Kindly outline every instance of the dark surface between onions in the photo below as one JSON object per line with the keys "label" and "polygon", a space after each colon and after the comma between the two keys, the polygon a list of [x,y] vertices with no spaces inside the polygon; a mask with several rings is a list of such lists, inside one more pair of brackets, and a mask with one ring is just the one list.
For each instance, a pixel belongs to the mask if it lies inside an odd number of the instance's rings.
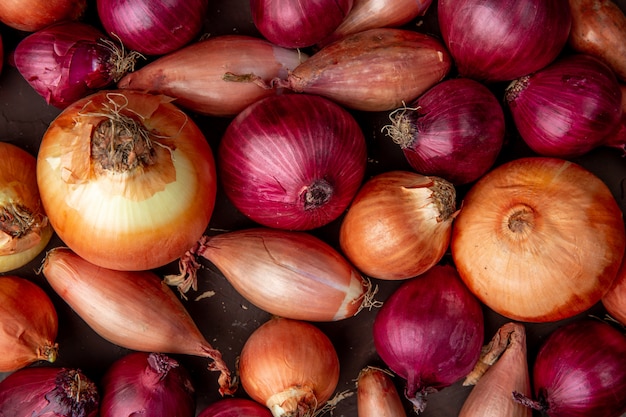
{"label": "dark surface between onions", "polygon": [[[199,272],[199,295],[206,291],[216,291],[216,296],[195,301],[196,294],[190,293],[185,304],[203,332],[212,336],[211,342],[222,351],[227,364],[233,363],[248,335],[269,317],[239,296],[213,266],[206,264],[207,268]],[[49,122],[59,111],[45,103],[6,61],[0,79],[0,140],[16,144],[36,156],[39,141]],[[92,331],[53,293],[43,277],[34,272],[40,265],[43,253],[39,258],[15,272],[42,284],[58,307],[60,324],[58,365],[79,366],[91,377],[98,379],[112,362],[129,352],[104,341]],[[361,311],[356,317],[339,322],[318,324],[330,337],[337,349],[342,366],[338,390],[354,390],[354,380],[364,365],[384,366],[375,353],[371,336],[371,326],[376,315],[375,311]],[[396,145],[390,142],[379,130],[389,122],[386,113],[354,113],[368,140],[369,159],[366,176],[398,168],[410,168]],[[252,23],[247,0],[213,0],[205,20],[204,31],[214,35],[235,33],[259,36]],[[622,183],[626,176],[626,165],[620,154],[608,149],[599,149],[575,160],[591,170],[607,183],[623,211],[626,211],[626,200]],[[458,383],[430,396],[427,408],[421,417],[447,417],[457,415],[470,389]],[[219,398],[214,374],[206,370],[206,360],[177,357],[188,368],[197,387],[198,411]],[[237,212],[220,190],[214,215],[209,228],[210,233],[243,228],[251,225],[250,221]],[[495,165],[510,159],[533,154],[521,140],[507,119],[506,143]],[[228,123],[228,119],[207,118],[191,114],[192,118],[200,125],[212,146],[216,146]],[[550,323],[541,325],[528,325],[529,362],[533,361],[541,341],[561,323]],[[407,27],[438,35],[436,7],[431,7],[425,17],[410,23]],[[508,320],[485,308],[485,333],[488,338]],[[335,417],[354,417],[356,413],[356,397],[352,396],[340,402],[334,412]],[[23,34],[0,25],[0,32],[5,43],[5,59]],[[316,231],[315,234],[331,243],[336,243],[338,221]],[[385,299],[400,283],[377,282],[379,289],[376,299]],[[178,273],[178,265],[174,264],[157,271],[161,273]],[[588,312],[601,316],[606,311],[598,304]],[[96,19],[92,0],[86,18],[92,21]],[[503,85],[491,85],[497,96],[502,97]],[[52,248],[63,244],[55,236],[48,247]],[[622,10],[626,10],[626,0],[617,0]],[[460,200],[466,191],[464,186],[458,190]],[[408,415],[413,415],[409,404],[407,404]],[[398,390],[404,388],[399,381]]]}

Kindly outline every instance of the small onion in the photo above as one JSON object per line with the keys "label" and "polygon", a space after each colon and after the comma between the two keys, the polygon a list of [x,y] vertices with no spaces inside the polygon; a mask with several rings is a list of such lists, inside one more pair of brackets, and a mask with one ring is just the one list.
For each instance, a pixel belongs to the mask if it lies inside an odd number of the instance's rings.
{"label": "small onion", "polygon": [[2,354],[0,358],[0,372],[8,372],[17,370],[40,360],[54,362],[57,356],[58,346],[55,342],[58,330],[58,318],[56,310],[51,300],[41,287],[26,279],[15,276],[2,276],[0,280],[0,350]]}
{"label": "small onion", "polygon": [[274,417],[300,417],[313,416],[331,397],[337,386],[339,378],[339,359],[331,341],[320,329],[307,322],[279,317],[273,317],[255,330],[246,341],[242,349],[239,364],[239,373],[242,387],[252,399],[267,406]]}
{"label": "small onion", "polygon": [[442,177],[456,185],[463,185],[474,181],[487,172],[494,164],[504,143],[505,127],[504,113],[499,101],[487,87],[477,81],[466,78],[456,78],[440,82],[411,103],[390,113],[391,124],[384,127],[387,134],[395,143],[399,144],[409,164],[418,172],[422,174]]}
{"label": "small onion", "polygon": [[221,140],[217,158],[218,172],[225,194],[239,211],[254,221],[264,226],[294,230],[308,230],[324,226],[338,218],[343,213],[358,190],[364,177],[367,159],[367,150],[364,136],[354,117],[340,106],[322,97],[317,96],[288,94],[265,98],[248,107],[231,122]]}
{"label": "small onion", "polygon": [[389,372],[372,366],[368,366],[360,371],[357,378],[357,411],[358,417],[406,417],[406,413],[403,403]]}
{"label": "small onion", "polygon": [[143,352],[132,352],[115,361],[107,370],[101,382],[102,394],[100,409],[100,417],[115,417],[141,415],[156,417],[194,417],[196,409],[195,404],[195,391],[188,372],[179,362],[164,354]]}
{"label": "small onion", "polygon": [[467,193],[453,227],[451,246],[452,256],[462,278],[473,293],[489,307],[504,316],[515,320],[531,322],[548,322],[564,319],[585,311],[599,301],[611,286],[620,265],[626,244],[622,213],[608,187],[594,174],[577,164],[556,158],[540,157],[526,157],[507,162],[482,177]]}
{"label": "small onion", "polygon": [[425,176],[417,173],[405,171],[390,171],[371,178],[360,189],[342,221],[340,227],[339,240],[341,249],[348,259],[361,271],[371,277],[388,280],[402,280],[422,274],[440,261],[448,249],[450,241],[453,220],[456,215],[456,192],[454,186],[442,178]]}
{"label": "small onion", "polygon": [[87,6],[87,0],[2,0],[0,3],[0,21],[10,27],[21,31],[30,32],[34,32],[41,29],[58,22],[68,20],[78,20],[83,16]]}
{"label": "small onion", "polygon": [[406,381],[404,395],[413,405],[414,409],[418,414],[424,411],[427,404],[427,396],[451,385],[466,375],[472,370],[480,355],[484,334],[484,325],[482,308],[479,302],[466,288],[454,267],[449,265],[436,265],[421,276],[406,281],[392,293],[380,309],[373,324],[373,338],[377,353],[391,370]]}
{"label": "small onion", "polygon": [[21,417],[97,417],[100,398],[95,382],[80,370],[73,368],[41,367],[31,367],[15,371],[0,382],[0,416]]}
{"label": "small onion", "polygon": [[273,417],[270,411],[266,406],[262,405],[255,401],[244,398],[236,398],[225,398],[211,403],[199,413],[197,417]]}
{"label": "small onion", "polygon": [[566,44],[571,26],[571,15],[568,0],[438,0],[438,17],[441,33],[459,72],[462,76],[488,82],[507,81],[529,74],[546,66],[556,58]]}
{"label": "small onion", "polygon": [[623,260],[611,287],[602,298],[601,301],[607,312],[612,318],[618,321],[623,325],[626,326],[626,256],[624,256]]}
{"label": "small onion", "polygon": [[583,54],[576,54],[561,58],[549,66],[534,73],[515,80],[506,88],[505,99],[512,115],[515,126],[526,144],[539,155],[566,158],[582,156],[597,147],[603,145],[608,135],[618,128],[622,114],[621,101],[621,92],[618,81],[611,69],[597,58]]}
{"label": "small onion", "polygon": [[592,319],[581,319],[558,328],[544,341],[535,359],[533,370],[533,381],[535,401],[519,393],[515,392],[515,398],[521,403],[550,417],[593,416],[618,417],[626,413],[626,397],[624,393],[626,389],[626,336],[605,322]]}

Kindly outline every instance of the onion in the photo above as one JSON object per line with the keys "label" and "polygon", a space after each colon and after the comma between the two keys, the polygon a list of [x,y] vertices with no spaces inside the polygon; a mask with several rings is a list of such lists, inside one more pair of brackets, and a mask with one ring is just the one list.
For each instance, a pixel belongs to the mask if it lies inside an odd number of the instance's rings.
{"label": "onion", "polygon": [[249,399],[243,398],[225,398],[211,403],[198,414],[198,417],[272,417],[271,413],[267,407]]}
{"label": "onion", "polygon": [[619,322],[626,327],[626,256],[624,256],[620,267],[614,280],[612,285],[607,292],[602,298],[601,301],[607,312],[611,317]]}
{"label": "onion", "polygon": [[331,341],[320,329],[307,322],[279,317],[273,317],[255,330],[246,341],[241,351],[239,370],[241,384],[247,394],[254,400],[267,406],[275,417],[300,417],[313,416],[331,397],[337,386],[339,377],[339,359]]}
{"label": "onion", "polygon": [[626,336],[605,322],[591,319],[581,319],[558,328],[544,341],[536,357],[533,369],[533,386],[537,400],[533,401],[517,392],[514,396],[524,405],[543,412],[550,417],[589,416],[618,417],[626,412],[626,398],[623,394],[626,387],[626,368],[624,361],[626,354]]}
{"label": "onion", "polygon": [[39,360],[54,362],[57,356],[58,346],[55,342],[58,330],[58,319],[56,310],[51,300],[41,287],[26,279],[16,276],[2,276],[0,280],[0,350],[2,354],[0,358],[0,372],[11,372],[31,364]]}
{"label": "onion", "polygon": [[549,322],[568,318],[586,310],[598,302],[611,286],[620,265],[626,243],[622,213],[608,187],[596,176],[578,164],[556,158],[538,157],[526,157],[507,162],[482,177],[467,193],[453,227],[451,246],[452,256],[462,278],[469,288],[483,303],[500,314],[514,320],[530,322]]}
{"label": "onion", "polygon": [[443,81],[434,86],[407,106],[395,110],[390,114],[391,124],[384,128],[387,134],[395,143],[399,144],[409,164],[418,172],[422,174],[442,177],[456,185],[463,185],[474,181],[487,172],[494,164],[504,143],[505,127],[504,113],[499,101],[491,91],[481,83],[467,78],[456,78]]}
{"label": "onion", "polygon": [[141,415],[158,416],[195,417],[195,391],[187,370],[174,359],[164,354],[143,352],[132,352],[115,361],[107,370],[101,382],[102,390],[102,396],[100,410],[100,417],[111,417]]}
{"label": "onion", "polygon": [[172,285],[178,285],[182,293],[194,286],[196,264],[192,256],[201,256],[214,264],[240,295],[259,308],[271,314],[293,319],[313,321],[336,321],[354,316],[362,309],[374,306],[372,287],[348,261],[329,244],[314,236],[305,232],[289,231],[265,227],[238,230],[203,238],[181,263],[183,267],[181,275],[166,277],[166,282]]}
{"label": "onion", "polygon": [[567,0],[529,0],[525,1],[509,0],[438,0],[438,18],[440,31],[454,61],[459,75],[487,82],[509,81],[536,71],[551,63],[559,54],[567,42],[572,20]]}
{"label": "onion", "polygon": [[30,32],[34,32],[54,23],[66,20],[77,20],[82,17],[87,7],[87,0],[3,0],[0,4],[0,21],[8,26],[21,31]]}
{"label": "onion", "polygon": [[357,378],[357,409],[358,417],[406,417],[403,403],[389,372],[372,366],[368,366],[360,371]]}
{"label": "onion", "polygon": [[620,82],[620,87],[622,99],[621,106],[622,109],[620,121],[616,129],[607,136],[603,142],[603,146],[611,148],[615,148],[619,150],[622,156],[626,156],[626,84]]}
{"label": "onion", "polygon": [[311,1],[281,0],[249,0],[254,25],[264,37],[274,44],[287,48],[300,48],[312,46],[322,40],[337,28],[352,8],[353,0],[319,0]]}
{"label": "onion", "polygon": [[97,387],[94,381],[83,373],[80,369],[51,367],[32,367],[18,370],[9,375],[0,382],[0,415],[15,417],[58,417],[62,416],[73,417],[97,417],[100,398]]}
{"label": "onion", "polygon": [[200,35],[209,4],[208,0],[171,0],[166,2],[158,0],[97,0],[97,11],[99,19],[107,33],[118,37],[124,45],[131,49],[147,55],[163,55],[174,51],[184,46]]}
{"label": "onion", "polygon": [[24,78],[47,103],[62,109],[79,99],[111,85],[122,77],[125,73],[134,69],[134,65],[140,55],[132,51],[127,53],[124,48],[117,45],[94,26],[85,23],[69,21],[52,25],[31,34],[19,42],[13,55],[16,68]]}
{"label": "onion", "polygon": [[512,393],[517,392],[527,396],[531,395],[530,379],[527,358],[526,331],[522,324],[510,322],[500,327],[490,342],[483,348],[480,359],[473,370],[466,378],[463,385],[475,385],[463,404],[458,417],[532,417],[532,411],[514,400]]}
{"label": "onion", "polygon": [[482,309],[480,304],[464,285],[454,267],[449,265],[436,265],[419,277],[407,280],[389,296],[377,314],[373,326],[373,341],[378,354],[391,370],[406,381],[404,395],[413,405],[415,412],[422,413],[427,405],[427,396],[451,385],[469,373],[479,358],[484,335],[484,326]]}
{"label": "onion", "polygon": [[224,72],[241,73],[253,73],[267,81],[277,77],[284,78],[288,72],[298,66],[308,55],[294,50],[278,47],[263,39],[240,35],[221,35],[191,44],[164,56],[160,57],[141,68],[128,74],[119,81],[118,87],[122,89],[131,89],[163,94],[176,98],[176,103],[182,107],[200,114],[215,116],[234,116],[259,99],[279,93],[281,89],[266,89],[252,83],[234,83],[224,80]]}
{"label": "onion", "polygon": [[541,155],[568,158],[578,157],[603,144],[607,136],[617,128],[622,113],[621,104],[621,93],[617,79],[609,67],[596,58],[585,54],[577,54],[561,58],[549,66],[533,74],[519,78],[508,86],[505,97],[516,127],[526,144],[535,152]]}
{"label": "onion", "polygon": [[453,220],[456,215],[456,191],[453,185],[442,178],[425,176],[420,174],[406,171],[391,171],[380,174],[368,180],[358,192],[341,223],[339,237],[341,250],[352,263],[362,272],[375,278],[389,280],[400,280],[410,278],[424,273],[441,260],[449,246]]}
{"label": "onion", "polygon": [[99,267],[81,258],[67,248],[58,247],[48,252],[42,268],[43,274],[56,293],[98,334],[109,342],[125,348],[140,351],[191,355],[201,357],[206,357],[213,360],[208,369],[220,372],[219,381],[221,394],[231,394],[234,390],[229,371],[218,350],[214,349],[201,333],[193,320],[175,293],[164,284],[155,273],[148,271],[118,271]]}
{"label": "onion", "polygon": [[283,229],[308,230],[327,225],[342,215],[359,188],[364,177],[367,159],[367,149],[364,136],[354,117],[340,106],[322,97],[317,96],[289,94],[265,98],[249,106],[230,123],[220,142],[217,160],[218,172],[225,194],[240,212],[261,225]]}
{"label": "onion", "polygon": [[41,202],[36,175],[36,158],[16,145],[5,142],[0,142],[0,154],[2,158],[0,166],[0,273],[15,270],[27,264],[43,251],[51,239],[53,231]]}
{"label": "onion", "polygon": [[194,245],[207,228],[214,206],[217,184],[213,154],[203,134],[191,118],[170,102],[171,98],[139,92],[103,90],[79,100],[67,108],[51,122],[41,141],[37,164],[37,176],[42,201],[54,230],[67,246],[90,262],[106,268],[124,270],[142,270],[156,268],[176,260]]}

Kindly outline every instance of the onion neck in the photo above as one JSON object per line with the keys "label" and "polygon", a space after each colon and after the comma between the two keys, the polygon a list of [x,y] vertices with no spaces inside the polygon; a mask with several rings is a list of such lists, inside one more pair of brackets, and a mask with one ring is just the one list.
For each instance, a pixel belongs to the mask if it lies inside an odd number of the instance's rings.
{"label": "onion neck", "polygon": [[266,401],[266,406],[271,410],[273,417],[312,417],[318,405],[318,402],[312,388],[307,386],[294,386],[273,395]]}
{"label": "onion neck", "polygon": [[411,108],[405,106],[397,109],[390,113],[389,118],[391,123],[382,128],[383,132],[392,139],[393,142],[400,146],[402,150],[412,147],[412,146],[418,135],[417,123],[419,107]]}
{"label": "onion neck", "polygon": [[325,179],[320,179],[307,186],[303,187],[299,194],[299,197],[305,211],[316,209],[327,203],[331,198],[335,188]]}
{"label": "onion neck", "polygon": [[453,184],[446,180],[438,177],[433,177],[433,184],[430,188],[432,192],[432,198],[439,213],[438,220],[440,222],[445,222],[455,217],[458,212],[456,208],[456,190]]}
{"label": "onion neck", "polygon": [[[99,404],[99,396],[97,388],[95,384],[79,371],[75,369],[63,369],[58,373],[55,381],[54,398],[50,398],[50,403],[57,403],[65,410],[67,410],[67,415],[78,417],[85,417],[93,415]],[[63,410],[54,410],[58,412]]]}
{"label": "onion neck", "polygon": [[147,359],[148,365],[145,370],[143,381],[148,386],[158,386],[167,376],[170,370],[178,367],[178,362],[171,358],[163,354],[155,353],[150,353]]}
{"label": "onion neck", "polygon": [[40,242],[43,229],[48,225],[46,216],[38,215],[32,212],[26,207],[20,204],[10,203],[0,207],[0,255],[8,255],[21,252],[36,246]]}
{"label": "onion neck", "polygon": [[504,96],[507,103],[511,103],[515,101],[521,92],[526,89],[529,83],[530,77],[531,76],[527,75],[514,80],[506,87]]}
{"label": "onion neck", "polygon": [[58,353],[58,343],[53,343],[47,342],[42,346],[38,347],[37,351],[37,355],[39,359],[47,361],[53,363],[56,361]]}
{"label": "onion neck", "polygon": [[524,237],[529,235],[535,227],[535,214],[533,208],[525,204],[519,204],[511,208],[507,216],[507,230],[514,235],[520,237]]}

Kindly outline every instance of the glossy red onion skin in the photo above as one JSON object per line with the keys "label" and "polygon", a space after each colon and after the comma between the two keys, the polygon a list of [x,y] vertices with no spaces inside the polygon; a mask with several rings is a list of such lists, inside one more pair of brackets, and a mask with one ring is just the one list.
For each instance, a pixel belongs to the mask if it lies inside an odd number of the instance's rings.
{"label": "glossy red onion skin", "polygon": [[478,359],[484,339],[484,323],[481,305],[462,282],[455,268],[449,265],[436,265],[421,276],[406,281],[387,299],[377,314],[373,326],[373,338],[377,353],[390,369],[406,381],[404,394],[413,404],[416,411],[421,412],[426,405],[425,396],[434,390],[440,390],[451,385],[468,374]]}
{"label": "glossy red onion skin", "polygon": [[252,400],[244,398],[233,398],[226,398],[211,403],[199,413],[197,417],[272,417],[271,411],[265,406]]}
{"label": "glossy red onion skin", "polygon": [[97,0],[97,6],[98,16],[108,35],[115,34],[126,47],[146,55],[163,55],[176,50],[189,43],[195,38],[199,37],[208,8],[208,0],[177,0],[173,1],[149,0]]}
{"label": "glossy red onion skin", "polygon": [[543,343],[537,355],[533,369],[533,383],[535,394],[546,407],[545,411],[549,417],[577,417],[592,416],[617,417],[626,412],[626,397],[624,393],[626,389],[626,336],[609,324],[593,319],[582,319],[556,329]]}
{"label": "glossy red onion skin", "polygon": [[345,110],[338,105],[322,97],[304,94],[286,94],[266,98],[250,106],[236,117],[228,127],[219,145],[217,161],[219,177],[226,195],[239,211],[254,221],[265,226],[291,230],[309,230],[323,226],[338,218],[344,211],[358,190],[364,177],[367,159],[367,150],[364,136],[355,119]]}
{"label": "glossy red onion skin", "polygon": [[341,24],[352,8],[353,0],[309,0],[305,1],[291,0],[250,0],[250,4],[254,25],[264,37],[276,45],[287,48],[300,48],[312,46],[320,41],[330,34]]}
{"label": "glossy red onion skin", "polygon": [[425,175],[432,175],[442,177],[457,186],[475,181],[489,170],[495,162],[503,146],[505,131],[505,122],[503,109],[495,95],[483,84],[468,78],[455,78],[440,82],[415,100],[404,113],[404,119],[411,125],[412,141],[400,145],[405,157],[414,170]]}
{"label": "glossy red onion skin", "polygon": [[109,368],[101,381],[102,391],[102,397],[100,409],[100,417],[110,417],[140,415],[147,415],[157,417],[175,416],[180,417],[193,417],[195,413],[195,392],[188,372],[175,360],[163,354],[140,352],[132,352],[114,362]]}
{"label": "glossy red onion skin", "polygon": [[487,82],[508,81],[529,74],[546,66],[556,58],[566,44],[571,25],[571,14],[568,0],[529,0],[525,1],[509,0],[438,0],[438,20],[442,36],[453,58],[459,75]]}
{"label": "glossy red onion skin", "polygon": [[[78,369],[49,367],[30,367],[18,370],[6,377],[0,384],[0,415],[15,417],[57,417],[61,416],[82,417],[97,417],[100,398],[95,383]],[[79,379],[82,385],[76,385]],[[80,386],[80,391],[75,390]]]}
{"label": "glossy red onion skin", "polygon": [[595,148],[603,145],[611,133],[617,129],[622,115],[621,100],[621,93],[618,81],[611,69],[597,58],[583,54],[576,54],[559,59],[549,66],[526,77],[521,78],[510,85],[504,95],[515,125],[521,137],[531,149],[539,155],[564,158],[572,158],[581,156]]}

